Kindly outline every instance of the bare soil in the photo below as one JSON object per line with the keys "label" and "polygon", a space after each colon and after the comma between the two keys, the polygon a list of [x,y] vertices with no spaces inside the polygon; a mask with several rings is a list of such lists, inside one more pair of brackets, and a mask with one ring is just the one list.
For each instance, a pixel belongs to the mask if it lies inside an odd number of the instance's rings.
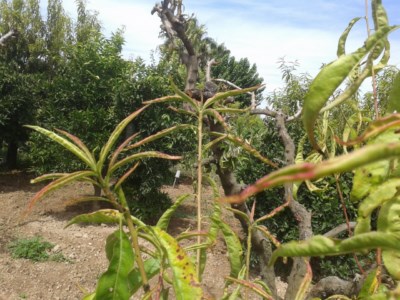
{"label": "bare soil", "polygon": [[[95,291],[96,281],[107,268],[107,261],[104,250],[106,237],[115,230],[116,226],[94,225],[75,225],[65,228],[66,224],[74,216],[91,210],[83,205],[73,207],[65,205],[69,200],[80,195],[94,193],[91,185],[80,183],[74,183],[47,196],[35,205],[30,213],[24,217],[28,202],[43,185],[33,185],[29,184],[30,176],[20,172],[0,173],[0,300],[39,299],[81,299],[85,292]],[[69,261],[67,262],[34,262],[24,259],[13,259],[8,251],[7,244],[18,238],[28,238],[39,236],[55,245],[52,251],[56,253],[61,252]],[[229,275],[230,268],[226,253],[226,248],[222,240],[218,240],[217,244],[209,250],[206,268],[203,279],[203,288],[210,297],[217,299],[222,295],[224,286],[224,277]],[[193,197],[185,202],[171,222],[169,232],[173,235],[186,230],[192,230],[196,228],[196,208]],[[193,193],[192,185],[187,184],[181,184],[174,188],[167,186],[163,188],[173,199],[185,193]],[[240,224],[232,215],[226,215],[225,220],[240,234]],[[204,188],[205,199],[212,199],[211,188]],[[206,206],[203,211],[207,213]]]}

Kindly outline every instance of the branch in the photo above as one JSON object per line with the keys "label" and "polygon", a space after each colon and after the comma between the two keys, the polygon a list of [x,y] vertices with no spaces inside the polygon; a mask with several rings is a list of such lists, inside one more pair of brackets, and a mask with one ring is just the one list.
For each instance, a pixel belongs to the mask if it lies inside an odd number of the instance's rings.
{"label": "branch", "polygon": [[350,222],[348,227],[347,223],[342,224],[333,229],[329,231],[324,234],[325,237],[333,238],[338,236],[341,233],[348,230],[349,226],[352,229],[354,229],[356,225],[356,222]]}
{"label": "branch", "polygon": [[11,30],[0,38],[0,46],[5,46],[5,42],[9,39],[13,37],[16,37],[17,35],[17,31],[13,29]]}
{"label": "branch", "polygon": [[216,60],[214,59],[212,59],[207,62],[206,77],[206,81],[210,81],[212,80],[211,75],[211,68],[212,66],[217,64]]}
{"label": "branch", "polygon": [[[253,109],[252,111],[251,109],[251,114],[265,115],[268,116],[275,118],[278,113],[275,111],[268,109]],[[289,117],[287,116],[285,116],[285,122],[289,122],[293,121],[297,119],[301,116],[302,110],[299,108],[298,112],[294,115]]]}
{"label": "branch", "polygon": [[[213,79],[213,81],[222,82],[228,85],[237,89],[241,90],[242,88],[227,80],[221,79]],[[251,95],[251,109],[255,109],[257,105],[256,104],[256,100],[255,93],[253,92],[247,92],[247,94]]]}
{"label": "branch", "polygon": [[277,113],[278,112],[267,109],[253,109],[255,110],[251,110],[251,114],[265,115],[268,116],[275,118],[277,114]]}

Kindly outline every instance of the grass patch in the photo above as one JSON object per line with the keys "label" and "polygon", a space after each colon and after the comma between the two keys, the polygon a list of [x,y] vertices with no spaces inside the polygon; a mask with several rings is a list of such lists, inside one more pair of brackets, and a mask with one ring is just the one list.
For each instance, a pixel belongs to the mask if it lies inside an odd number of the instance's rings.
{"label": "grass patch", "polygon": [[31,260],[37,262],[49,261],[64,262],[70,261],[61,253],[50,254],[50,250],[54,248],[55,245],[47,241],[45,241],[40,237],[37,236],[32,238],[21,238],[14,241],[8,244],[8,248],[11,254],[14,259],[18,259],[22,258]]}

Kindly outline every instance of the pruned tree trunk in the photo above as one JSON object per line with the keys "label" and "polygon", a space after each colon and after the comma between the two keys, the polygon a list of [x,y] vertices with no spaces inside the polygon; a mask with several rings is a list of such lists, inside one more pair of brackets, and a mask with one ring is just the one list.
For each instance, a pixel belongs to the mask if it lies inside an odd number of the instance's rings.
{"label": "pruned tree trunk", "polygon": [[[302,204],[294,200],[293,195],[293,183],[286,183],[284,186],[285,194],[285,198],[289,203],[289,207],[291,211],[298,223],[299,233],[299,240],[306,240],[312,237],[311,214]],[[293,266],[288,281],[288,287],[285,296],[285,300],[291,300],[296,298],[296,295],[302,284],[309,264],[308,259],[300,258],[293,258]],[[287,165],[291,165],[295,163],[295,145],[293,140],[288,133],[285,121],[287,116],[281,112],[278,112],[275,117],[277,130],[285,149],[284,154],[285,161]]]}

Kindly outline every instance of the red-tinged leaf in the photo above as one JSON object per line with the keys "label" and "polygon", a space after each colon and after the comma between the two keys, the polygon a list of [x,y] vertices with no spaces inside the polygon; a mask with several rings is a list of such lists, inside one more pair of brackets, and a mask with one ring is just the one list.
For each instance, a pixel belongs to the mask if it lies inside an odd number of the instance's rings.
{"label": "red-tinged leaf", "polygon": [[135,133],[128,138],[116,149],[111,157],[109,164],[109,169],[114,165],[116,161],[118,156],[133,139],[138,136],[139,133]]}
{"label": "red-tinged leaf", "polygon": [[79,172],[72,173],[58,179],[50,183],[43,188],[30,200],[27,208],[24,214],[24,216],[30,212],[33,207],[33,206],[37,201],[50,192],[60,188],[67,184],[71,182],[76,181],[85,177],[95,176],[96,174],[92,171],[77,171]]}
{"label": "red-tinged leaf", "polygon": [[188,115],[192,117],[196,117],[196,114],[190,111],[185,110],[183,109],[179,109],[175,107],[171,106],[170,106],[167,108],[177,113],[184,114]]}
{"label": "red-tinged leaf", "polygon": [[221,124],[225,130],[226,131],[230,131],[230,129],[228,125],[225,121],[221,114],[216,111],[217,110],[212,109],[209,109],[205,110],[204,114],[209,115],[211,116]]}
{"label": "red-tinged leaf", "polygon": [[96,164],[95,159],[92,154],[83,142],[77,137],[63,130],[57,129],[55,130],[66,136],[71,140],[85,153],[87,157],[92,163],[92,169],[95,168]]}
{"label": "red-tinged leaf", "polygon": [[77,146],[68,140],[49,130],[36,126],[27,125],[23,127],[26,127],[32,129],[46,136],[52,140],[56,142],[72,153],[85,163],[88,166],[94,170],[95,170],[94,166],[92,164],[91,158],[87,156],[85,152],[83,151]]}
{"label": "red-tinged leaf", "polygon": [[73,224],[82,223],[109,224],[117,224],[122,220],[123,216],[118,210],[110,209],[103,209],[92,213],[85,214],[79,215],[71,219],[66,226],[67,227],[71,226]]}
{"label": "red-tinged leaf", "polygon": [[146,151],[148,152],[143,152],[131,155],[119,161],[111,168],[110,173],[111,175],[116,170],[121,167],[133,161],[146,158],[159,158],[173,160],[178,160],[182,158],[181,156],[173,156],[163,153],[155,151]]}
{"label": "red-tinged leaf", "polygon": [[265,226],[261,225],[256,225],[255,228],[261,231],[264,235],[267,238],[277,247],[279,247],[281,244],[270,232]]}
{"label": "red-tinged leaf", "polygon": [[185,239],[189,239],[191,238],[200,236],[207,237],[209,236],[208,232],[204,231],[200,232],[194,231],[189,231],[187,232],[183,232],[179,234],[176,238],[177,241],[180,241]]}
{"label": "red-tinged leaf", "polygon": [[57,179],[65,176],[69,174],[70,173],[50,173],[52,174],[47,174],[43,175],[31,180],[30,183],[33,184],[35,184],[44,181]]}
{"label": "red-tinged leaf", "polygon": [[189,103],[196,112],[199,112],[201,104],[201,102],[199,102],[196,100],[192,98],[187,94],[179,89],[171,79],[171,86],[175,93],[181,97],[185,102]]}
{"label": "red-tinged leaf", "polygon": [[237,195],[230,196],[220,199],[220,201],[231,203],[239,203],[243,202],[250,197],[266,189],[281,185],[287,182],[291,182],[315,179],[318,179],[333,174],[341,173],[353,170],[362,166],[368,165],[375,162],[396,157],[400,155],[400,143],[389,143],[385,144],[375,144],[366,146],[349,154],[340,156],[324,161],[319,164],[306,163],[295,165],[291,165],[273,172],[257,181],[256,183],[246,188],[244,191]]}
{"label": "red-tinged leaf", "polygon": [[213,110],[215,110],[220,113],[229,113],[234,114],[232,113],[242,114],[250,111],[250,108],[243,109],[227,108],[216,108]]}
{"label": "red-tinged leaf", "polygon": [[115,189],[118,189],[127,178],[135,171],[140,164],[140,162],[138,162],[131,168],[119,179],[115,185]]}
{"label": "red-tinged leaf", "polygon": [[174,238],[164,231],[157,227],[153,227],[154,233],[158,239],[164,251],[173,275],[172,281],[175,294],[177,300],[201,300],[203,293],[196,274],[195,268],[190,259]]}
{"label": "red-tinged leaf", "polygon": [[254,91],[263,87],[265,86],[263,85],[259,85],[257,86],[256,86],[248,88],[231,90],[226,92],[222,92],[218,93],[214,96],[206,101],[204,105],[204,109],[206,109],[210,107],[217,102],[225,99],[229,97],[231,97]]}
{"label": "red-tinged leaf", "polygon": [[228,141],[229,140],[236,145],[240,146],[243,149],[250,154],[264,163],[273,167],[273,168],[277,168],[278,166],[270,160],[269,159],[264,157],[260,152],[255,149],[248,143],[237,137],[230,134],[228,134],[227,137]]}
{"label": "red-tinged leaf", "polygon": [[305,262],[307,266],[307,270],[306,274],[305,274],[300,286],[299,287],[294,300],[302,300],[306,298],[305,296],[309,290],[309,287],[311,283],[312,279],[312,269],[308,259],[304,259]]}
{"label": "red-tinged leaf", "polygon": [[186,96],[186,98],[184,98],[179,95],[167,96],[163,97],[148,101],[144,101],[143,104],[150,105],[150,104],[154,104],[170,102],[174,102],[176,101],[189,103],[191,107],[193,107],[197,112],[198,110],[198,104],[192,99],[185,94]]}
{"label": "red-tinged leaf", "polygon": [[257,285],[249,281],[248,281],[241,279],[237,279],[233,277],[228,276],[226,279],[236,283],[252,291],[265,299],[274,300],[274,298],[269,294],[268,294],[262,289]]}
{"label": "red-tinged leaf", "polygon": [[113,132],[110,136],[107,142],[100,152],[100,155],[99,160],[97,164],[97,169],[102,170],[103,165],[112,148],[120,136],[123,131],[129,123],[145,110],[148,106],[148,104],[140,109],[134,112],[127,117],[117,125]]}
{"label": "red-tinged leaf", "polygon": [[154,134],[145,138],[126,148],[126,150],[128,150],[136,148],[141,146],[145,144],[156,140],[170,134],[171,133],[180,130],[184,129],[193,128],[193,126],[188,124],[180,124],[182,125],[177,125],[161,131]]}
{"label": "red-tinged leaf", "polygon": [[256,199],[253,203],[250,215],[250,220],[252,224],[254,222],[254,218],[256,205]]}
{"label": "red-tinged leaf", "polygon": [[218,135],[216,134],[220,135],[219,137],[214,139],[203,147],[204,151],[208,150],[209,149],[223,140],[227,138],[227,134],[223,134],[217,133],[212,132],[211,134]]}
{"label": "red-tinged leaf", "polygon": [[113,203],[108,199],[103,197],[91,196],[85,196],[77,198],[76,198],[69,200],[66,202],[65,203],[66,206],[69,206],[78,204],[86,202],[96,201],[100,201],[104,202]]}

